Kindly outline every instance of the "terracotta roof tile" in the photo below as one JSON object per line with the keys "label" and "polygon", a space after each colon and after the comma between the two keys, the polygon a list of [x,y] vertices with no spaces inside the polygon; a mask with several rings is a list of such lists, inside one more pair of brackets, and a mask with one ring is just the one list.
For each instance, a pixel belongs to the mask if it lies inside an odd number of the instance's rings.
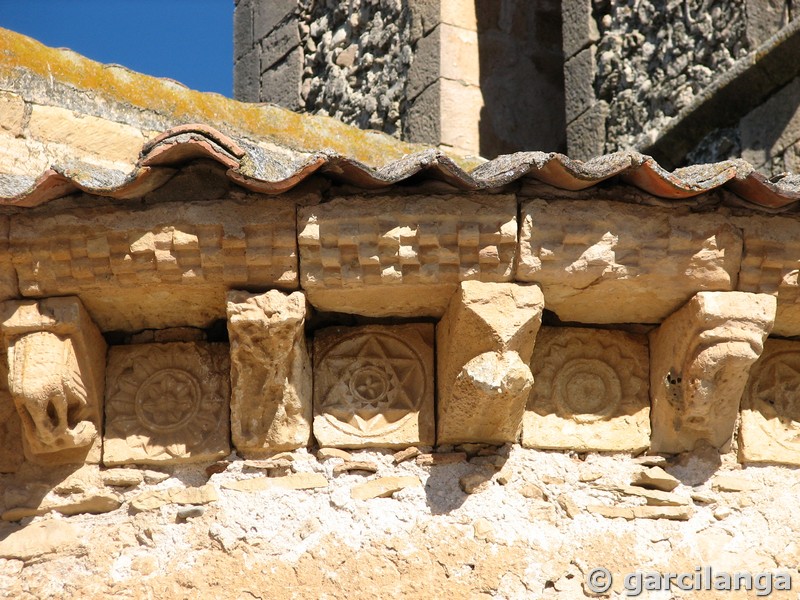
{"label": "terracotta roof tile", "polygon": [[[581,191],[613,178],[664,199],[683,200],[721,187],[734,193],[748,206],[771,212],[789,209],[800,200],[800,177],[793,175],[767,179],[741,159],[666,171],[650,157],[634,152],[620,152],[581,162],[556,153],[521,152],[486,161],[454,157],[434,148],[403,143],[376,132],[367,132],[313,116],[298,115],[270,105],[246,105],[214,94],[197,93],[170,82],[95,63],[72,53],[50,49],[20,35],[0,29],[0,90],[20,95],[28,104],[57,106],[102,119],[107,123],[139,127],[145,140],[137,157],[113,163],[113,168],[98,155],[76,153],[75,160],[65,164],[54,162],[42,173],[4,173],[0,159],[0,204],[31,207],[78,191],[116,198],[138,197],[164,184],[180,167],[198,158],[213,160],[223,166],[232,182],[254,191],[270,194],[286,192],[315,173],[367,189],[383,188],[412,178],[439,180],[465,191],[500,187],[522,179],[537,180],[564,190]],[[51,140],[26,139],[31,151],[49,156]],[[89,103],[73,91],[91,88],[96,99]],[[49,68],[55,79],[46,82],[41,70]],[[0,127],[0,148],[10,134]],[[168,126],[158,135],[151,127],[160,123]],[[204,118],[203,123],[186,122],[191,117]],[[131,79],[143,91],[137,97]]]}

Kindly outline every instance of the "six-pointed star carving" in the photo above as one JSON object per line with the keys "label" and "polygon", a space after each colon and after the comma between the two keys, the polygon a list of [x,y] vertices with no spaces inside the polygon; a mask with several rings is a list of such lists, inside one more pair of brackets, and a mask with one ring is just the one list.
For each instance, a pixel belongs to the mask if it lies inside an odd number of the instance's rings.
{"label": "six-pointed star carving", "polygon": [[394,423],[419,410],[424,390],[424,376],[420,360],[409,346],[394,336],[378,333],[372,333],[343,340],[326,355],[323,362],[325,369],[329,370],[334,382],[323,398],[324,412],[340,421],[366,433],[373,433],[387,423]]}

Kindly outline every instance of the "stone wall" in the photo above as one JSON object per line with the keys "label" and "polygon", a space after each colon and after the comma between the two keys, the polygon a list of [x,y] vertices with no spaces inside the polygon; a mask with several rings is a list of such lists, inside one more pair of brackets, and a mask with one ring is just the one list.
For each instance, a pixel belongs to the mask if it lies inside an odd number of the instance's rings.
{"label": "stone wall", "polygon": [[[624,597],[629,572],[688,572],[708,564],[718,572],[792,577],[798,562],[793,470],[800,462],[795,391],[800,388],[797,217],[718,206],[722,189],[708,194],[690,208],[613,184],[572,193],[529,182],[504,193],[444,193],[434,185],[360,193],[310,178],[302,191],[271,197],[210,184],[226,178],[223,167],[209,167],[204,179],[219,197],[186,201],[179,193],[187,181],[179,176],[135,205],[83,194],[27,209],[6,209],[6,267],[24,276],[0,304],[3,386],[0,390],[0,588],[16,597],[79,595],[167,598],[192,595],[237,598],[251,596],[428,597],[434,587],[455,598],[575,598],[590,594],[589,575],[596,566],[611,571],[613,594]],[[113,304],[97,300],[122,289]],[[286,228],[297,245],[286,244]]]}
{"label": "stone wall", "polygon": [[[603,566],[613,577],[607,598],[630,598],[645,576],[660,573],[710,573],[710,577],[750,573],[750,586],[730,593],[712,589],[643,592],[639,597],[689,597],[699,600],[756,598],[775,588],[769,598],[792,598],[796,591],[800,555],[796,545],[799,515],[793,470],[775,466],[739,469],[729,456],[706,451],[673,459],[528,450],[517,446],[501,448],[474,447],[456,456],[440,453],[433,466],[427,453],[397,461],[389,451],[292,452],[272,461],[244,461],[235,457],[207,465],[83,470],[50,475],[57,483],[41,504],[59,506],[62,511],[23,519],[23,526],[0,522],[0,589],[12,598],[65,598],[65,591],[74,597],[171,600],[175,598],[314,598],[378,600],[390,596],[412,600],[430,599],[432,593],[454,599],[569,600],[598,597],[587,587],[591,571]],[[34,505],[40,492],[34,484],[5,494]],[[778,576],[792,576],[793,592],[778,589]],[[90,513],[69,515],[81,500]],[[649,474],[648,488],[633,484]]]}
{"label": "stone wall", "polygon": [[733,127],[717,129],[708,134],[688,157],[690,162],[713,162],[730,158],[741,157],[763,172],[773,174],[785,172],[796,173],[800,172],[800,78],[794,78],[791,82],[781,88],[763,104],[753,109],[738,121]]}
{"label": "stone wall", "polygon": [[563,103],[559,5],[554,0],[489,2],[422,0],[375,0],[311,2],[240,0],[235,7],[235,97],[241,100],[274,102],[295,110],[332,116],[363,128],[377,129],[411,141],[437,145],[462,153],[490,156],[529,149],[564,150]]}
{"label": "stone wall", "polygon": [[648,139],[654,139],[661,128],[684,108],[722,72],[731,68],[736,61],[752,49],[751,42],[746,37],[745,0],[727,1],[691,0],[687,2],[620,2],[594,3],[593,10],[600,34],[595,52],[596,70],[594,89],[597,99],[608,104],[608,117],[606,121],[606,151],[645,146]]}
{"label": "stone wall", "polygon": [[561,3],[557,0],[477,0],[478,44],[480,59],[480,86],[483,99],[483,107],[480,114],[480,155],[490,157],[525,150],[535,150],[564,152],[566,148],[564,101],[563,61],[561,31]]}
{"label": "stone wall", "polygon": [[383,0],[379,2],[342,0],[329,0],[325,2],[307,1],[300,6],[299,25],[303,40],[304,65],[300,95],[306,111],[332,116],[346,123],[397,134],[403,129],[402,117],[406,114],[406,90],[410,67],[420,32],[412,30],[412,17],[408,5],[396,0]]}
{"label": "stone wall", "polygon": [[[670,166],[743,157],[765,172],[778,172],[794,167],[794,149],[784,158],[784,152],[798,140],[790,120],[800,104],[800,97],[788,83],[795,68],[794,50],[779,50],[760,68],[762,75],[751,75],[746,68],[762,60],[754,51],[770,54],[777,43],[772,36],[788,28],[797,11],[792,0],[738,0],[734,2],[650,2],[567,0],[563,3],[567,132],[569,155],[584,159],[607,152],[634,149],[655,155],[662,165]],[[766,106],[772,96],[781,105],[785,118],[767,117],[773,110]],[[764,80],[763,72],[774,73]],[[777,74],[787,71],[788,78]]]}

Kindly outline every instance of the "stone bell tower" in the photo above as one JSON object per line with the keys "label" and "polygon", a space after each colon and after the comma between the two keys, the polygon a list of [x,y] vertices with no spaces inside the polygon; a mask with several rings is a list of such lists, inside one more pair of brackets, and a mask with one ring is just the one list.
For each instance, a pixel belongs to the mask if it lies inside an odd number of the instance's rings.
{"label": "stone bell tower", "polygon": [[297,111],[329,115],[360,127],[380,130],[406,140],[440,146],[455,153],[491,156],[522,150],[565,150],[560,1],[556,0],[282,0],[237,0],[235,9],[234,44],[235,53],[234,96],[242,101],[275,103]]}

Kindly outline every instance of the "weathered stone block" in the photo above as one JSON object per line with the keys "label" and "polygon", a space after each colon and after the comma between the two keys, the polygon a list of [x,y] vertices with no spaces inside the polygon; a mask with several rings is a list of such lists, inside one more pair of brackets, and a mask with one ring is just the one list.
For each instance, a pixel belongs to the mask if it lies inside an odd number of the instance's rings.
{"label": "weathered stone block", "polygon": [[650,407],[648,373],[649,366],[647,341],[645,337],[612,330],[544,327],[539,333],[531,362],[534,382],[523,423],[522,443],[526,447],[583,451],[640,451],[648,447],[650,440]]}
{"label": "weathered stone block", "polygon": [[215,487],[211,484],[207,484],[200,487],[194,487],[182,488],[176,487],[158,490],[150,490],[142,493],[131,500],[130,506],[136,512],[153,510],[168,504],[202,505],[218,501],[218,494]]}
{"label": "weathered stone block", "polygon": [[592,5],[591,0],[562,0],[562,33],[564,56],[568,58],[576,54],[590,44],[599,40],[599,32],[592,14]]}
{"label": "weathered stone block", "polygon": [[476,6],[474,0],[411,0],[409,7],[416,22],[420,34],[426,35],[436,27],[444,23],[472,31],[477,31]]}
{"label": "weathered stone block", "polygon": [[321,446],[346,447],[398,447],[422,444],[431,446],[434,441],[433,324],[407,324],[390,326],[373,325],[349,328],[331,328],[317,331],[314,341],[314,435]]}
{"label": "weathered stone block", "polygon": [[298,7],[298,0],[257,0],[254,6],[253,22],[254,40],[260,40],[265,37],[281,23],[288,20],[294,25],[295,29],[299,28],[295,18],[287,19]]}
{"label": "weathered stone block", "polygon": [[791,19],[792,3],[785,0],[745,0],[744,4],[746,17],[745,28],[747,41],[750,48],[754,49],[766,41],[788,23]]}
{"label": "weathered stone block", "polygon": [[440,24],[444,23],[464,29],[473,31],[477,30],[476,6],[474,0],[410,0],[410,8],[415,18],[420,20],[424,31],[426,34]]}
{"label": "weathered stone block", "polygon": [[477,31],[476,6],[474,0],[447,0],[443,1],[439,0],[440,19],[442,23],[458,27],[466,30]]}
{"label": "weathered stone block", "polygon": [[469,30],[444,23],[437,28],[439,41],[438,52],[439,75],[443,78],[479,87],[481,83],[477,30]]}
{"label": "weathered stone block", "polygon": [[253,48],[254,40],[254,16],[253,0],[242,0],[236,4],[234,9],[233,22],[234,56],[237,60]]}
{"label": "weathered stone block", "polygon": [[287,21],[278,27],[260,42],[261,50],[260,58],[261,72],[266,71],[272,67],[291,51],[299,47],[301,41],[298,27],[296,21]]}
{"label": "weathered stone block", "polygon": [[108,354],[106,401],[106,427],[103,442],[103,461],[105,465],[177,463],[203,461],[225,456],[230,452],[229,435],[230,368],[227,344],[195,343],[148,344],[111,347]]}
{"label": "weathered stone block", "polygon": [[606,152],[606,123],[609,113],[609,105],[604,101],[599,101],[577,117],[571,122],[567,123],[566,131],[567,151],[571,158],[579,160],[589,160]]}
{"label": "weathered stone block", "polygon": [[9,236],[13,264],[17,270],[22,296],[38,296],[76,294],[82,299],[102,330],[133,331],[185,325],[205,328],[216,319],[225,319],[225,292],[231,287],[275,287],[291,289],[297,287],[297,264],[294,202],[290,200],[247,199],[194,202],[164,202],[131,211],[130,207],[108,203],[87,208],[77,207],[54,214],[50,211],[33,209],[14,218]]}
{"label": "weathered stone block", "polygon": [[[409,106],[404,125],[406,134],[410,141],[446,146],[459,153],[480,155],[480,125],[481,111],[484,107],[483,95],[479,86],[456,80],[440,78],[423,89]],[[422,78],[423,74],[420,70],[416,75]],[[420,85],[427,83],[424,79],[420,79]]]}
{"label": "weathered stone block", "polygon": [[8,387],[21,421],[26,459],[41,464],[62,464],[100,461],[106,343],[79,300],[74,297],[8,301],[2,304],[0,328],[8,359]]}
{"label": "weathered stone block", "polygon": [[656,453],[677,453],[693,450],[702,441],[725,451],[731,441],[741,399],[751,366],[760,356],[764,343],[774,323],[776,302],[770,295],[738,292],[702,292],[695,295],[686,305],[663,322],[660,327],[650,333],[650,379],[652,406],[651,417],[652,431],[651,450]]}
{"label": "weathered stone block", "polygon": [[382,477],[354,486],[351,490],[351,497],[357,500],[367,500],[375,498],[385,498],[390,497],[395,493],[410,487],[421,487],[423,483],[415,476],[395,476],[393,477]]}
{"label": "weathered stone block", "polygon": [[409,68],[406,92],[408,100],[413,100],[424,90],[434,83],[440,76],[441,43],[440,28],[438,27],[417,42],[416,51],[413,61]]}
{"label": "weathered stone block", "polygon": [[539,283],[543,289],[548,309],[556,312],[561,320],[589,323],[658,323],[682,305],[695,293],[704,290],[730,290],[735,288],[742,249],[741,233],[724,216],[716,214],[692,214],[628,204],[602,201],[551,201],[535,200],[524,204],[517,280]]}
{"label": "weathered stone block", "polygon": [[91,154],[98,155],[109,161],[120,161],[128,165],[136,161],[145,140],[142,132],[139,128],[97,117],[85,115],[78,116],[70,110],[60,107],[33,105],[28,125],[28,132],[31,137],[44,141],[64,144]]}
{"label": "weathered stone block", "polygon": [[441,96],[439,86],[435,83],[428,83],[425,78],[425,73],[418,69],[417,74],[412,79],[422,85],[428,85],[409,103],[403,125],[405,138],[412,142],[423,143],[437,145],[441,138]]}
{"label": "weathered stone block", "polygon": [[800,403],[800,342],[784,340],[768,339],[764,346],[764,352],[750,370],[750,376],[741,402],[741,422],[739,430],[739,457],[742,462],[770,462],[794,465],[800,465]]}
{"label": "weathered stone block", "polygon": [[461,283],[437,329],[438,408],[437,439],[439,444],[470,442],[503,443],[517,441],[524,410],[533,380],[528,366],[541,320],[544,299],[538,286],[527,286],[510,283],[486,283],[470,281]]}
{"label": "weathered stone block", "polygon": [[234,66],[234,98],[243,102],[258,102],[260,89],[260,59],[258,51],[253,49],[237,60]]}
{"label": "weathered stone block", "polygon": [[740,122],[742,157],[757,168],[767,166],[771,158],[778,156],[787,149],[795,145],[800,137],[800,76],[787,84],[762,104],[743,117]]}
{"label": "weathered stone block", "polygon": [[0,92],[0,129],[7,131],[12,136],[21,136],[23,131],[25,108],[25,103],[20,95],[9,92]]}
{"label": "weathered stone block", "polygon": [[301,84],[304,61],[302,48],[298,47],[288,52],[280,62],[270,65],[261,64],[262,75],[261,76],[260,101],[278,104],[291,110],[297,111],[305,107],[301,99]]}
{"label": "weathered stone block", "polygon": [[565,106],[567,122],[572,122],[595,103],[594,81],[596,72],[595,53],[595,47],[592,46],[583,50],[565,62],[564,66]]}
{"label": "weathered stone block", "polygon": [[447,79],[442,79],[436,84],[440,87],[441,137],[436,143],[452,147],[457,152],[480,156],[480,115],[484,105],[483,96],[479,86],[468,84],[464,82]]}
{"label": "weathered stone block", "polygon": [[28,138],[17,138],[4,131],[0,130],[0,169],[4,174],[30,177],[34,173],[40,174],[58,159],[53,156],[52,147],[39,141]]}
{"label": "weathered stone block", "polygon": [[770,294],[777,297],[777,312],[773,334],[781,336],[791,336],[800,335],[800,288],[798,284],[798,262],[800,258],[800,241],[797,236],[798,221],[793,218],[778,216],[761,216],[735,217],[732,222],[743,231],[744,249],[739,276],[738,290],[749,292]]}
{"label": "weathered stone block", "polygon": [[318,309],[377,316],[441,316],[459,282],[470,280],[493,282],[511,281],[516,244],[516,202],[512,195],[472,195],[467,197],[444,196],[358,197],[338,198],[326,203],[299,209],[299,244],[301,256],[302,284],[311,303]]}
{"label": "weathered stone block", "polygon": [[30,560],[45,554],[63,553],[65,555],[78,552],[82,544],[81,534],[78,527],[71,524],[65,520],[46,520],[33,523],[23,528],[11,531],[0,542],[0,558],[16,560]]}
{"label": "weathered stone block", "polygon": [[310,359],[306,347],[304,328],[306,309],[305,296],[299,291],[289,295],[273,290],[264,294],[255,295],[244,292],[229,292],[227,306],[229,335],[231,347],[231,428],[233,443],[239,451],[248,454],[266,451],[292,449],[306,446],[310,440],[312,412],[312,387]]}

